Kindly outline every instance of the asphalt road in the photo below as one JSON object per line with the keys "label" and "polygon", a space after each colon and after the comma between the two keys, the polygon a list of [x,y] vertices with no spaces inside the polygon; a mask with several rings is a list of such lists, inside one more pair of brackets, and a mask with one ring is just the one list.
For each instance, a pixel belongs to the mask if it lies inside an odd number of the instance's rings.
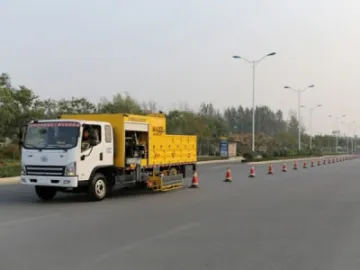
{"label": "asphalt road", "polygon": [[275,175],[266,175],[266,165],[257,165],[255,179],[248,178],[249,166],[242,164],[231,164],[233,183],[223,183],[227,164],[212,164],[199,166],[200,189],[185,189],[164,193],[139,195],[119,193],[101,202],[89,203],[84,196],[60,195],[53,202],[45,203],[38,201],[32,188],[21,186],[0,186],[0,269],[13,270],[100,269],[104,270],[123,269],[130,270],[239,269],[274,270],[291,269],[360,270],[360,160],[352,160],[329,165],[295,171],[280,172],[281,164],[274,164]]}

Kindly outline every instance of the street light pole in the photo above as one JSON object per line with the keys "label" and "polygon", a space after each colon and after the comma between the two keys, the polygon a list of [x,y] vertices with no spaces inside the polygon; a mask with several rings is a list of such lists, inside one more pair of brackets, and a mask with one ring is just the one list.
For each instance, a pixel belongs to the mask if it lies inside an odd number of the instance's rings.
{"label": "street light pole", "polygon": [[344,115],[338,116],[329,115],[330,118],[334,118],[335,120],[335,134],[334,132],[335,140],[335,151],[337,154],[338,150],[338,133],[339,135],[338,126],[338,121],[341,117],[342,118],[346,117],[345,113]]}
{"label": "street light pole", "polygon": [[[350,137],[353,130],[351,126],[357,122],[353,121],[348,123],[342,122],[340,123],[347,125],[346,141],[347,145],[347,151],[349,154],[350,150],[350,146],[349,144],[351,143],[351,149],[353,149],[353,141],[352,137]],[[351,138],[351,142],[350,141]]]}
{"label": "street light pole", "polygon": [[255,77],[256,65],[264,59],[269,56],[272,56],[276,54],[276,52],[272,52],[264,56],[258,60],[253,60],[251,61],[243,57],[236,55],[233,56],[234,59],[242,59],[247,62],[252,64],[253,78],[252,97],[252,152],[255,152]]}
{"label": "street light pole", "polygon": [[[313,111],[317,108],[322,107],[322,104],[318,104],[318,105],[314,107],[310,107],[309,109],[310,113],[309,130],[310,136],[309,143],[309,147],[311,151],[312,149],[312,135],[313,137],[312,130],[312,121]],[[302,108],[306,108],[306,106],[301,106]]]}
{"label": "street light pole", "polygon": [[297,92],[298,96],[298,149],[300,152],[301,148],[301,118],[300,114],[301,114],[300,110],[301,106],[300,107],[301,101],[301,93],[307,90],[307,89],[315,87],[315,85],[310,85],[302,89],[295,89],[289,86],[284,86],[285,89],[289,89],[294,91]]}

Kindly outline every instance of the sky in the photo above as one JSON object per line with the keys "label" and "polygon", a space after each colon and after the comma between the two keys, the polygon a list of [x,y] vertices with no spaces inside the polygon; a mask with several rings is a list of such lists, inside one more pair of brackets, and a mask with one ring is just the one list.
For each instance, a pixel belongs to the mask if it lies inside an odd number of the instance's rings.
{"label": "sky", "polygon": [[[155,100],[163,110],[185,103],[195,109],[203,102],[211,102],[219,109],[239,105],[252,106],[252,65],[240,59],[233,59],[231,55],[238,55],[254,61],[271,52],[276,52],[275,56],[267,57],[256,66],[255,93],[255,105],[268,105],[271,109],[282,109],[286,118],[290,111],[297,109],[297,93],[284,89],[285,84],[298,90],[314,83],[315,87],[301,94],[301,105],[310,108],[322,103],[322,107],[313,111],[312,130],[314,134],[332,132],[336,122],[327,115],[346,115],[344,121],[348,123],[355,121],[353,125],[339,124],[343,133],[360,135],[359,92],[360,76],[358,65],[360,58],[360,0],[303,0],[299,1],[279,0],[184,0],[180,1],[158,0],[134,0],[130,1],[116,0],[60,0],[0,0],[2,35],[0,46],[0,71],[10,74],[14,85],[26,85],[42,98],[59,98],[84,97],[96,102],[102,97],[111,98],[114,94],[127,92],[138,100]],[[303,108],[301,113],[304,124],[310,126],[309,109]]]}

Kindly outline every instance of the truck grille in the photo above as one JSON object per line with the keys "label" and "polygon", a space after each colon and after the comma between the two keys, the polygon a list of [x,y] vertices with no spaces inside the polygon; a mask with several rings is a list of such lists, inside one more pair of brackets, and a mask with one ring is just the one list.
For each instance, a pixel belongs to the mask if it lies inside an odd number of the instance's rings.
{"label": "truck grille", "polygon": [[29,175],[48,176],[64,176],[65,172],[65,166],[26,166],[26,174]]}

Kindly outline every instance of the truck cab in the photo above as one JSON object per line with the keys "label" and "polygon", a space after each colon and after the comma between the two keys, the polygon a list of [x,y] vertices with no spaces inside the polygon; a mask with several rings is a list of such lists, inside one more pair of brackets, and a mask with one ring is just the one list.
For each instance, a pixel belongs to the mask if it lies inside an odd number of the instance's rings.
{"label": "truck cab", "polygon": [[37,196],[44,200],[50,200],[55,196],[58,191],[86,191],[92,200],[102,200],[113,183],[111,181],[111,173],[114,169],[114,148],[113,129],[110,123],[97,121],[64,120],[60,119],[50,120],[32,121],[20,131],[20,142],[22,155],[21,162],[21,173],[20,180],[21,184],[34,186]]}

